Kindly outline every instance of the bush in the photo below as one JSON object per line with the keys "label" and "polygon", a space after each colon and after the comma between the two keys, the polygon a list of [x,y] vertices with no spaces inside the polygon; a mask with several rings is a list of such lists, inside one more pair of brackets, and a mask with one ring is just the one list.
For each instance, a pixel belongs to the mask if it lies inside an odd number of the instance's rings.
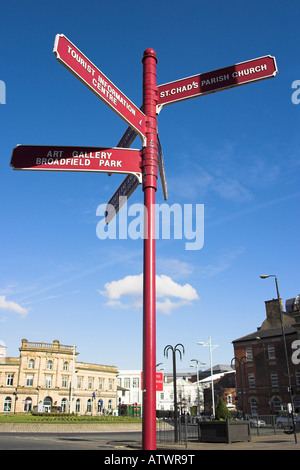
{"label": "bush", "polygon": [[216,420],[224,420],[229,419],[231,418],[231,414],[227,407],[226,406],[222,398],[220,398],[216,409]]}

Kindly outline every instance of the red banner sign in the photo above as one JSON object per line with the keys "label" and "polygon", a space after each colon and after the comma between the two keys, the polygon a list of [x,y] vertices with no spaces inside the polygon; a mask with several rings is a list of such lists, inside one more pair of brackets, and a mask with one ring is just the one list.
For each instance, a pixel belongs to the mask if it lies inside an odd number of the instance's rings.
{"label": "red banner sign", "polygon": [[63,35],[57,34],[55,40],[54,49],[53,51],[57,60],[79,79],[93,92],[134,129],[135,129],[145,143],[145,114],[127,98],[100,70],[75,46]]}
{"label": "red banner sign", "polygon": [[16,170],[41,170],[64,171],[77,171],[110,173],[122,173],[134,175],[142,183],[141,164],[141,151],[134,149],[113,148],[101,147],[91,147],[39,146],[19,145],[13,149],[13,151],[10,165]]}
{"label": "red banner sign", "polygon": [[159,97],[158,98],[158,112],[164,106],[168,104],[223,90],[237,86],[268,78],[274,77],[278,71],[275,58],[270,55],[240,63],[234,65],[209,72],[193,76],[158,86]]}
{"label": "red banner sign", "polygon": [[[161,372],[156,372],[156,391],[158,392],[163,391],[163,373]],[[143,390],[143,372],[141,372],[141,390]]]}

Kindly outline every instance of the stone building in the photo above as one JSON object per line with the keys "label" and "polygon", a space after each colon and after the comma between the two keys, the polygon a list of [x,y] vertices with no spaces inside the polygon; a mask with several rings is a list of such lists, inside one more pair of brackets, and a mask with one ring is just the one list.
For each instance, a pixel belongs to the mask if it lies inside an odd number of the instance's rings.
{"label": "stone building", "polygon": [[44,412],[57,411],[81,414],[89,414],[93,415],[105,413],[113,413],[117,408],[117,368],[113,366],[77,362],[78,353],[75,346],[62,345],[57,339],[53,343],[35,342],[29,342],[24,338],[21,343],[20,357],[7,357],[5,346],[1,342],[0,349],[0,412],[24,413],[33,410]]}
{"label": "stone building", "polygon": [[[255,415],[277,414],[281,412],[290,410],[292,400],[296,412],[300,412],[300,307],[300,296],[286,301],[286,312],[283,311],[282,300],[274,299],[265,302],[266,310],[266,318],[256,331],[233,341],[236,370],[238,409],[243,410],[246,414]],[[285,342],[288,359],[288,368],[285,353]]]}

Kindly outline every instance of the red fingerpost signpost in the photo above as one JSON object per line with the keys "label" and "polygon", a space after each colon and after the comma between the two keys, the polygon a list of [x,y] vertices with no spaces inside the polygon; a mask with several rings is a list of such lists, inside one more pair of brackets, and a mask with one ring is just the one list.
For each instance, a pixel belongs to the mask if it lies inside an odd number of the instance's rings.
{"label": "red fingerpost signpost", "polygon": [[[107,224],[120,207],[119,199],[130,195],[142,182],[144,195],[145,214],[144,227],[144,245],[143,326],[143,450],[156,450],[156,394],[157,384],[156,361],[156,333],[155,250],[155,195],[157,188],[158,166],[165,200],[167,196],[167,189],[162,151],[157,130],[157,115],[165,105],[264,79],[274,77],[277,72],[276,59],[270,55],[224,68],[157,86],[156,79],[156,52],[152,49],[146,49],[143,56],[143,103],[141,108],[137,107],[76,47],[63,35],[56,35],[53,53],[58,61],[62,64],[97,96],[123,119],[129,126],[117,147],[90,147],[40,146],[20,145],[14,148],[11,159],[11,166],[16,170],[67,171],[88,171],[109,173],[127,173],[126,178],[111,199],[114,214],[107,214]],[[128,149],[138,133],[142,141],[142,150]],[[163,387],[162,376],[158,388]]]}

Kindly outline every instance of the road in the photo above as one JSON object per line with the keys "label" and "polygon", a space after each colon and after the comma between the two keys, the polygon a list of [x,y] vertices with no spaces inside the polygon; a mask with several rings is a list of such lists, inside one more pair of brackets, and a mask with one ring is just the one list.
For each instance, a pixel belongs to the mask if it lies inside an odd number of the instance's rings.
{"label": "road", "polygon": [[0,433],[0,450],[106,450],[110,451],[115,450],[126,450],[141,449],[141,432],[112,432],[90,433],[27,433],[9,432],[7,433]]}

